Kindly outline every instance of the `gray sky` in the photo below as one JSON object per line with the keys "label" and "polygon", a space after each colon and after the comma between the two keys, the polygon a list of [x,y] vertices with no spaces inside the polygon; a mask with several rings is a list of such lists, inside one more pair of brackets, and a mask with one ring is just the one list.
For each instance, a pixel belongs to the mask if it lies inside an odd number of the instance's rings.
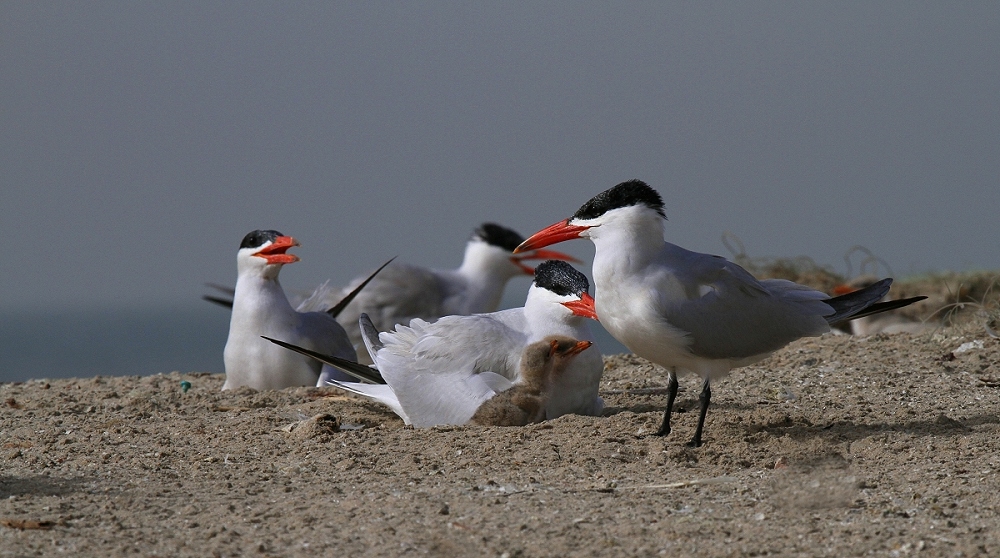
{"label": "gray sky", "polygon": [[[861,243],[889,262],[898,275],[941,269],[1000,268],[1000,3],[811,3],[470,3],[290,2],[49,3],[32,1],[0,3],[0,228],[5,242],[0,305],[13,308],[195,304],[205,281],[235,282],[235,252],[244,233],[271,227],[301,239],[301,261],[281,274],[286,287],[306,287],[328,278],[340,283],[393,257],[440,267],[457,266],[466,237],[480,221],[501,221],[526,235],[569,215],[591,196],[625,179],[642,178],[658,189],[666,201],[668,239],[687,248],[728,255],[719,236],[732,230],[754,256],[808,256],[842,270],[844,251]],[[590,260],[592,246],[579,240],[562,247]]]}

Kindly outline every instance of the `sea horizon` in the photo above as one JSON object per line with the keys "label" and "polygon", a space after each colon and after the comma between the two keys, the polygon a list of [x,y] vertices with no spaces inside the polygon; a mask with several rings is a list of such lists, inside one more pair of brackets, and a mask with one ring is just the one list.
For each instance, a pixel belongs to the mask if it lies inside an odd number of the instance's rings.
{"label": "sea horizon", "polygon": [[22,382],[31,379],[57,379],[77,377],[147,375],[176,371],[222,373],[224,369],[222,353],[228,333],[229,313],[226,309],[205,304],[203,309],[196,306],[132,308],[88,308],[61,310],[0,309],[0,382]]}
{"label": "sea horizon", "polygon": [[[176,371],[184,373],[195,372],[224,373],[223,352],[228,334],[230,313],[227,309],[205,302],[192,305],[108,308],[46,309],[0,309],[0,382],[22,382],[34,379],[88,378],[98,376],[146,376]],[[616,354],[627,350],[595,323],[590,325],[598,349],[604,354]],[[503,308],[521,305],[512,292],[504,297]]]}

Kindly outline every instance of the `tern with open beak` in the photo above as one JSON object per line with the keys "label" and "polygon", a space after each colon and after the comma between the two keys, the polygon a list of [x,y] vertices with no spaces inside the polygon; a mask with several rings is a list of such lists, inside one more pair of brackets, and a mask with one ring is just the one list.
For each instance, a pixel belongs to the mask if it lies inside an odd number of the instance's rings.
{"label": "tern with open beak", "polygon": [[[279,389],[295,386],[314,386],[320,379],[323,365],[315,360],[284,350],[260,338],[261,334],[286,340],[303,347],[348,359],[355,359],[355,352],[347,334],[331,315],[324,312],[297,312],[290,304],[278,280],[279,272],[284,265],[299,261],[298,257],[286,251],[299,244],[295,239],[273,230],[255,230],[244,237],[237,254],[238,275],[234,295],[229,333],[224,352],[226,379],[222,390],[246,386],[258,389]],[[342,378],[346,376],[326,371],[327,377]]]}

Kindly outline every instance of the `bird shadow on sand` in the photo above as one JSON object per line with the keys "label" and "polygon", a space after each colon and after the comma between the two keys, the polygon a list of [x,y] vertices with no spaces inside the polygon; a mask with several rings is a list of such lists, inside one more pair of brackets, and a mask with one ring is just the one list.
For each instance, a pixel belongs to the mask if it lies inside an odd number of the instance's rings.
{"label": "bird shadow on sand", "polygon": [[70,478],[55,478],[44,476],[20,477],[4,475],[0,477],[0,499],[5,499],[14,496],[30,495],[37,496],[64,496],[84,490],[86,485],[97,480],[80,477]]}
{"label": "bird shadow on sand", "polygon": [[[601,416],[608,417],[624,412],[629,412],[637,414],[655,412],[662,414],[665,409],[666,399],[666,388],[652,388],[648,390],[637,390],[627,396],[644,399],[640,402],[627,401],[621,405],[609,405],[604,408]],[[696,393],[693,397],[683,397],[680,393],[673,407],[673,414],[683,414],[689,412],[697,412],[699,405]],[[727,408],[731,406],[727,403],[712,403],[712,409]],[[603,393],[602,395],[606,398],[610,395],[622,395],[616,394]],[[713,410],[709,410],[710,416]]]}
{"label": "bird shadow on sand", "polygon": [[[816,423],[801,415],[783,411],[779,405],[768,405],[726,402],[719,402],[710,408],[707,428],[719,428],[725,421],[731,427],[741,428],[748,437],[762,432],[777,437],[788,436],[793,439],[800,440],[819,438],[831,438],[840,441],[855,441],[885,433],[901,433],[919,437],[942,436],[959,436],[973,433],[977,427],[993,425],[1000,426],[1000,416],[993,414],[978,414],[958,420],[941,413],[936,418],[898,422],[882,422],[866,423],[849,420],[834,420]],[[650,413],[663,414],[664,406],[663,401],[651,401],[604,408],[603,417],[610,417],[626,411],[637,414]],[[699,405],[696,399],[686,398],[677,400],[674,409],[674,414],[683,414],[697,411]],[[737,424],[720,416],[723,409],[740,413],[741,419]],[[777,416],[753,416],[762,409],[772,409]]]}
{"label": "bird shadow on sand", "polygon": [[761,424],[744,424],[740,427],[749,435],[764,433],[777,437],[787,436],[795,440],[804,440],[816,438],[834,438],[840,441],[855,441],[882,434],[894,433],[922,437],[960,436],[974,433],[976,427],[990,425],[1000,425],[1000,417],[993,414],[974,415],[959,421],[942,414],[933,419],[907,421],[898,423],[880,422],[867,424],[846,420],[837,420],[824,424],[813,424],[800,418],[796,420],[788,417],[782,420]]}

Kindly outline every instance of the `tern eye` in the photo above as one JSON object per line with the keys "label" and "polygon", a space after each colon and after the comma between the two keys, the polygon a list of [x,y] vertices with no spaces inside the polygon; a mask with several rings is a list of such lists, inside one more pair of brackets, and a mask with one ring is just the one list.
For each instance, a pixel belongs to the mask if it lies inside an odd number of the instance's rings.
{"label": "tern eye", "polygon": [[267,242],[273,242],[278,236],[283,236],[280,232],[273,230],[254,230],[246,235],[241,242],[240,249],[249,248],[256,248],[261,246]]}

